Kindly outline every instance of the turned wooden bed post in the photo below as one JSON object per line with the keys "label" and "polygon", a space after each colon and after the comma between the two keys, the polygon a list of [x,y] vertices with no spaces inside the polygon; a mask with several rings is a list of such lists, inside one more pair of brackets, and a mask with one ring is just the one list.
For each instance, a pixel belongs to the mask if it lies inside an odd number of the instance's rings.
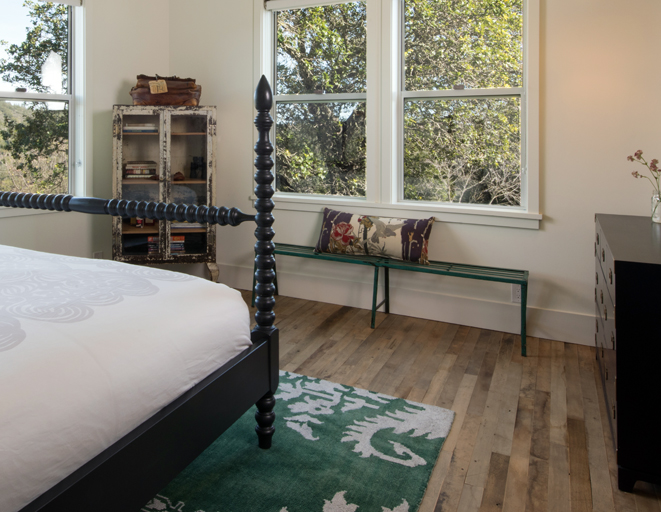
{"label": "turned wooden bed post", "polygon": [[274,393],[278,387],[279,371],[278,330],[274,327],[275,315],[273,311],[275,288],[273,282],[275,278],[274,268],[275,264],[273,239],[274,233],[272,227],[274,220],[272,213],[274,206],[272,198],[274,192],[272,184],[274,178],[272,173],[273,161],[271,157],[273,147],[269,139],[269,133],[273,123],[270,113],[273,103],[272,92],[266,76],[262,76],[254,95],[255,107],[258,112],[254,122],[259,134],[254,150],[257,155],[254,162],[256,169],[254,177],[256,183],[255,190],[256,227],[255,234],[257,241],[255,245],[256,309],[255,318],[257,325],[252,332],[253,342],[269,337],[270,391],[256,403],[258,410],[255,417],[258,424],[256,428],[260,448],[269,448],[274,431],[275,414],[273,410],[275,405]]}

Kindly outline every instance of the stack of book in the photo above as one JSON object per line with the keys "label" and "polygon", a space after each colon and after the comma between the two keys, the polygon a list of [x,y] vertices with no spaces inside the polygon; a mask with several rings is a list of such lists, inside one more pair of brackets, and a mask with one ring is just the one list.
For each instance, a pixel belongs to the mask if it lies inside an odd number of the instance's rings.
{"label": "stack of book", "polygon": [[154,161],[129,161],[125,163],[124,176],[125,179],[135,179],[137,178],[148,179],[155,175],[157,170],[158,164]]}
{"label": "stack of book", "polygon": [[[185,236],[170,236],[170,252],[174,254],[181,253],[185,252],[184,242],[185,244]],[[157,253],[159,250],[159,236],[150,236],[147,238],[148,246],[148,253],[151,254]]]}
{"label": "stack of book", "polygon": [[173,230],[182,229],[202,228],[206,227],[205,224],[194,222],[184,222],[172,221],[171,225],[171,229]]}
{"label": "stack of book", "polygon": [[148,250],[148,254],[152,254],[160,252],[159,251],[159,236],[148,236],[147,239]]}
{"label": "stack of book", "polygon": [[174,254],[177,253],[184,253],[185,251],[184,246],[185,236],[170,236],[170,253]]}
{"label": "stack of book", "polygon": [[147,123],[141,124],[136,123],[132,124],[125,124],[123,127],[123,133],[158,133],[158,128],[157,124],[153,123]]}

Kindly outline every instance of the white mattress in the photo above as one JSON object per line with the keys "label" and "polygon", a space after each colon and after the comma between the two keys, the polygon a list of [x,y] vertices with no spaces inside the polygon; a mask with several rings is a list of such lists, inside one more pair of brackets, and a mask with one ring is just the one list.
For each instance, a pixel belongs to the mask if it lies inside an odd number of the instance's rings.
{"label": "white mattress", "polygon": [[240,293],[225,286],[183,274],[109,261],[66,257],[0,246],[0,512],[15,512],[106,448],[250,345],[249,313]]}

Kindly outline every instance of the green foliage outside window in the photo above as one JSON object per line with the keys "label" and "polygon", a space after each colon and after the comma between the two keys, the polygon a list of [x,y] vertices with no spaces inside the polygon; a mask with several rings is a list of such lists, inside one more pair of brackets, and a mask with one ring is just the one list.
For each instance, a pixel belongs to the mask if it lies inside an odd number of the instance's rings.
{"label": "green foliage outside window", "polygon": [[[518,206],[521,198],[521,103],[518,97],[466,98],[404,101],[404,150],[403,195],[405,200],[413,200]],[[523,82],[522,14],[522,0],[406,0],[404,17],[405,29],[404,47],[405,87],[407,91],[466,89],[486,89],[521,87]]]}
{"label": "green foliage outside window", "polygon": [[[403,194],[404,200],[519,206],[521,198],[521,99],[518,95],[474,98],[444,96],[444,92],[457,87],[464,90],[523,87],[523,25],[522,0],[405,0],[403,13],[404,33],[403,80],[405,91],[438,91],[438,98],[409,98],[404,101]],[[329,6],[281,11],[277,13],[277,71],[276,94],[320,94],[320,101],[313,103],[278,102],[276,113],[276,183],[279,191],[354,196],[365,196],[365,128],[366,106],[363,101],[343,102],[323,102],[323,93],[358,93],[366,91],[366,35],[371,28],[366,26],[366,6],[363,1]]]}
{"label": "green foliage outside window", "polygon": [[[0,101],[0,189],[5,190],[15,190],[38,193],[66,193],[68,189],[69,161],[69,127],[68,102],[56,101],[13,101]],[[8,56],[0,60],[0,75],[3,81],[26,89],[30,92],[46,93],[53,92],[43,83],[41,74],[42,66],[51,53],[59,55],[62,61],[62,90],[68,91],[68,59],[69,37],[68,8],[64,5],[25,0],[24,4],[29,10],[30,21],[25,40],[19,44],[10,44],[5,41],[0,41]]]}
{"label": "green foliage outside window", "polygon": [[282,101],[276,104],[276,187],[278,191],[315,194],[358,196],[365,196],[365,101],[323,101],[323,94],[336,93],[363,93],[366,89],[366,8],[364,2],[282,11],[277,14],[277,71],[276,94],[319,94],[319,101],[302,103]]}

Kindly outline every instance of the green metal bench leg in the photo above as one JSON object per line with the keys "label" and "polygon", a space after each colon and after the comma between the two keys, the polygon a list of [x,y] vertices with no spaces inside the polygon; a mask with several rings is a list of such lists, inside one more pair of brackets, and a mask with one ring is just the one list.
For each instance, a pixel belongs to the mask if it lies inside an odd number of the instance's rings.
{"label": "green metal bench leg", "polygon": [[378,282],[379,274],[379,267],[375,265],[374,270],[373,296],[372,312],[371,323],[371,328],[374,329],[375,327],[375,319],[377,307]]}
{"label": "green metal bench leg", "polygon": [[[251,302],[251,306],[254,307],[255,305],[255,298],[256,294],[255,290],[256,282],[256,277],[255,273],[257,268],[256,267],[256,261],[254,264],[253,272],[252,295]],[[275,259],[273,268],[275,276],[273,281],[275,288],[275,296],[279,295],[278,289],[277,273]]]}
{"label": "green metal bench leg", "polygon": [[521,285],[521,355],[525,357],[526,355],[526,324],[527,302],[527,283]]}
{"label": "green metal bench leg", "polygon": [[389,267],[385,267],[385,274],[384,278],[385,282],[385,313],[388,314],[390,313],[389,308]]}

